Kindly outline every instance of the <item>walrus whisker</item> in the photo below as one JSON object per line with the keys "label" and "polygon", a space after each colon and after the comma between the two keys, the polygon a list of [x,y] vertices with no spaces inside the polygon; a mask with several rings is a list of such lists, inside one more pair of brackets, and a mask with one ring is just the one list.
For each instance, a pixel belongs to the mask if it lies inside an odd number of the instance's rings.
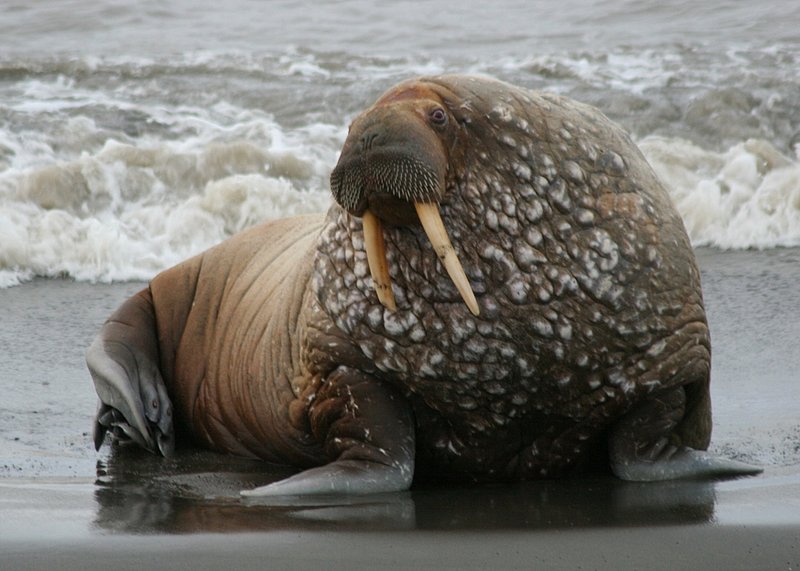
{"label": "walrus whisker", "polygon": [[438,207],[435,203],[425,203],[415,202],[414,205],[424,230],[432,244],[435,251],[460,294],[463,300],[473,315],[479,316],[479,308],[474,293],[457,255],[452,245],[440,215]]}
{"label": "walrus whisker", "polygon": [[376,293],[381,304],[391,311],[396,311],[396,303],[393,295],[391,278],[389,274],[385,243],[381,220],[370,211],[366,210],[362,217],[365,248],[369,267]]}

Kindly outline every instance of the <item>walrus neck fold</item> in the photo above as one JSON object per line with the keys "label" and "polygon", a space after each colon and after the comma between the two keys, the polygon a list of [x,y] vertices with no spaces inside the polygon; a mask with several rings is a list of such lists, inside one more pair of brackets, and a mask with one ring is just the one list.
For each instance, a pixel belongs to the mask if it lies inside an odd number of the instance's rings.
{"label": "walrus neck fold", "polygon": [[[416,202],[414,206],[421,224],[437,255],[470,312],[475,316],[479,315],[479,308],[473,291],[462,265],[445,229],[437,204]],[[365,248],[374,288],[381,304],[391,311],[396,311],[396,306],[388,264],[382,224],[379,217],[367,209],[362,216]]]}

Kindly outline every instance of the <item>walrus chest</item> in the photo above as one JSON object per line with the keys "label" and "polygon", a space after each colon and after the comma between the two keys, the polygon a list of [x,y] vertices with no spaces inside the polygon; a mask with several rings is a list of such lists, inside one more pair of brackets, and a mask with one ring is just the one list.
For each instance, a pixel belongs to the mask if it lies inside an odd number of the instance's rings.
{"label": "walrus chest", "polygon": [[[464,270],[479,304],[479,315],[468,310],[451,281],[442,278],[442,265],[416,228],[394,228],[385,230],[387,270],[393,281],[397,308],[392,311],[377,302],[368,268],[360,223],[340,212],[333,211],[315,260],[315,289],[321,306],[339,331],[369,360],[372,373],[403,391],[414,403],[421,435],[439,464],[453,462],[466,470],[517,462],[526,449],[530,455],[526,470],[555,470],[560,458],[577,458],[586,444],[645,396],[681,381],[677,364],[688,346],[707,342],[697,271],[684,253],[689,245],[683,237],[669,238],[680,226],[674,215],[661,219],[656,207],[660,197],[639,191],[633,181],[603,172],[582,182],[568,183],[568,173],[537,176],[530,184],[503,185],[496,175],[477,176],[459,189],[461,201],[448,205],[447,230],[460,252]],[[497,172],[498,166],[486,165],[486,172]],[[696,331],[684,328],[689,323],[698,324]]]}
{"label": "walrus chest", "polygon": [[[617,300],[632,307],[625,314],[613,314],[603,302],[592,299],[574,276],[578,273],[567,265],[540,263],[523,271],[503,256],[514,256],[513,250],[502,250],[489,242],[483,250],[496,263],[466,266],[481,303],[481,314],[475,317],[466,309],[449,281],[429,278],[437,275],[434,256],[391,256],[392,270],[404,287],[395,289],[399,307],[392,312],[377,303],[357,243],[353,249],[341,248],[316,260],[315,288],[336,329],[368,360],[378,375],[454,422],[478,430],[504,426],[531,415],[564,417],[578,420],[589,415],[598,403],[636,393],[636,385],[624,369],[649,366],[637,345],[646,346],[657,332],[658,324],[649,322],[651,303],[636,288],[614,294]],[[343,228],[332,228],[330,242],[343,243]],[[394,251],[419,251],[419,247],[398,248]],[[626,271],[625,263],[618,263],[615,270]]]}
{"label": "walrus chest", "polygon": [[566,322],[557,327],[548,326],[545,333],[507,321],[500,327],[487,327],[487,323],[465,317],[456,323],[432,314],[421,319],[423,329],[441,332],[427,337],[425,342],[406,346],[391,338],[360,343],[362,351],[368,354],[382,375],[435,412],[471,432],[478,433],[499,429],[532,419],[561,418],[578,423],[593,415],[609,401],[637,398],[637,385],[623,373],[631,360],[611,343],[596,341],[591,344],[584,336],[594,337],[593,330],[579,331]]}

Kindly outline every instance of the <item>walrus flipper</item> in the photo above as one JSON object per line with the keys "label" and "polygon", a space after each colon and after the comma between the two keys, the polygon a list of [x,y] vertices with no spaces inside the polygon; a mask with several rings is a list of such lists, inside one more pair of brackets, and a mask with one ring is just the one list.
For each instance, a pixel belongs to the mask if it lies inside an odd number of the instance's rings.
{"label": "walrus flipper", "polygon": [[415,441],[413,416],[408,401],[392,388],[384,386],[373,377],[345,367],[338,367],[319,389],[309,415],[312,431],[324,444],[326,453],[332,461],[328,464],[306,470],[288,478],[256,489],[243,491],[242,495],[251,497],[293,495],[334,494],[365,494],[403,491],[409,489],[413,478]]}
{"label": "walrus flipper", "polygon": [[174,452],[174,434],[172,422],[172,406],[158,367],[157,337],[151,299],[149,290],[145,289],[125,302],[108,320],[86,352],[86,361],[100,400],[94,426],[94,442],[97,450],[101,446],[107,433],[119,442],[132,442],[154,453],[169,456]]}
{"label": "walrus flipper", "polygon": [[704,451],[695,449],[681,442],[678,427],[683,419],[686,408],[686,394],[683,387],[679,386],[645,401],[618,422],[610,436],[610,461],[613,472],[621,479],[631,481],[657,481],[679,479],[702,479],[723,478],[754,475],[761,473],[763,469],[737,461],[716,457]]}
{"label": "walrus flipper", "polygon": [[709,479],[756,475],[762,472],[761,468],[736,461],[714,456],[704,451],[700,451],[685,447],[667,446],[655,460],[651,461],[620,462],[612,464],[612,469],[617,476],[624,480],[641,482],[680,479]]}

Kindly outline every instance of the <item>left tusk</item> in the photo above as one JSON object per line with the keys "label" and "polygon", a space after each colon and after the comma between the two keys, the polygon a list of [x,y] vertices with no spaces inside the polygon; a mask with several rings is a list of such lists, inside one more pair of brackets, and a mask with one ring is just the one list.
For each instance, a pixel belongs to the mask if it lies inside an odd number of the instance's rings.
{"label": "left tusk", "polygon": [[465,303],[473,315],[479,316],[479,308],[474,293],[457,255],[450,241],[439,212],[438,206],[434,203],[423,203],[415,202],[414,205],[424,230],[446,270]]}
{"label": "left tusk", "polygon": [[382,226],[380,219],[367,209],[362,217],[365,248],[369,267],[376,293],[381,304],[391,311],[396,311],[396,303],[393,295],[391,278],[389,274],[388,262],[386,258],[386,250]]}

